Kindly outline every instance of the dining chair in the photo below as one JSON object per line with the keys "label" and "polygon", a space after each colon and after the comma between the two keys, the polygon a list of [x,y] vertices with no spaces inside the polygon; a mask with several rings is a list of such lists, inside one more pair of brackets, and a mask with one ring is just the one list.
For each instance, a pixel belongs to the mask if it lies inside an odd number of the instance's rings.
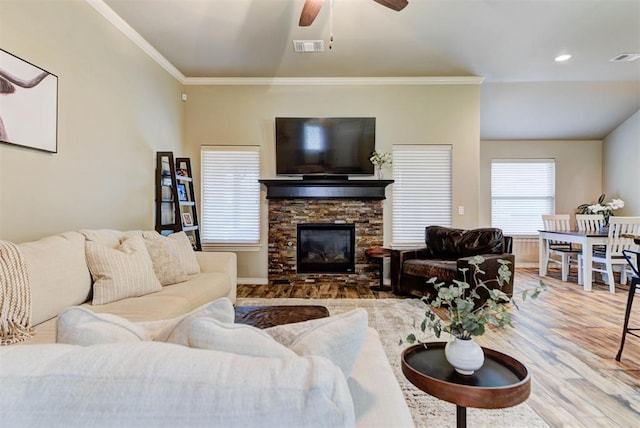
{"label": "dining chair", "polygon": [[591,271],[599,272],[606,275],[606,282],[608,283],[610,292],[615,294],[615,280],[613,270],[614,266],[620,267],[620,284],[625,285],[627,281],[627,262],[623,254],[623,250],[628,250],[637,251],[639,247],[631,238],[623,237],[621,235],[640,235],[640,217],[614,217],[609,218],[609,228],[608,237],[605,249],[594,248],[592,262],[594,266]]}
{"label": "dining chair", "polygon": [[[549,263],[556,263],[561,265],[562,281],[567,282],[571,264],[578,265],[578,256],[582,250],[573,247],[571,243],[553,240],[546,240],[546,258],[545,263],[548,269]],[[571,216],[568,214],[556,214],[552,215],[542,215],[544,230],[557,231],[567,231],[571,230]],[[582,278],[578,269],[579,283]],[[551,255],[558,255],[559,259],[551,257]]]}
{"label": "dining chair", "polygon": [[623,254],[632,273],[632,278],[628,294],[621,341],[619,350],[615,358],[618,361],[620,361],[624,346],[627,333],[639,338],[640,338],[640,334],[636,333],[636,332],[640,331],[640,328],[629,328],[629,322],[633,301],[636,293],[640,291],[640,251],[623,250]]}
{"label": "dining chair", "polygon": [[600,214],[576,214],[576,223],[578,231],[597,231],[601,229],[604,225],[604,216]]}
{"label": "dining chair", "polygon": [[[578,231],[585,232],[598,232],[604,227],[605,223],[604,216],[601,214],[575,214],[576,224]],[[578,256],[578,284],[582,285],[583,283],[582,272],[583,274],[583,267],[582,252]],[[595,248],[600,248],[604,250],[605,246],[598,246]]]}

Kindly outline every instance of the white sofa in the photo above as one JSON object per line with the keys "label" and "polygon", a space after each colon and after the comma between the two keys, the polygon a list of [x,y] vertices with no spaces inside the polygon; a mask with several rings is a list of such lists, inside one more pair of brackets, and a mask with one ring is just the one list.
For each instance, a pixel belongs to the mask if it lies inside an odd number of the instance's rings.
{"label": "white sofa", "polygon": [[69,232],[18,245],[26,262],[32,298],[32,320],[36,333],[28,342],[0,348],[0,419],[9,426],[330,426],[397,427],[413,425],[410,413],[375,330],[368,329],[363,349],[349,378],[345,380],[341,371],[326,358],[312,357],[285,359],[252,357],[158,342],[116,343],[83,347],[55,343],[57,315],[67,307],[81,305],[94,312],[115,314],[134,322],[162,320],[179,316],[221,297],[226,297],[235,303],[237,275],[235,253],[196,252],[200,273],[190,275],[187,281],[165,286],[159,291],[136,297],[130,297],[102,305],[91,305],[92,279],[87,264],[84,245],[88,238],[115,246],[125,237],[143,232],[95,231]]}

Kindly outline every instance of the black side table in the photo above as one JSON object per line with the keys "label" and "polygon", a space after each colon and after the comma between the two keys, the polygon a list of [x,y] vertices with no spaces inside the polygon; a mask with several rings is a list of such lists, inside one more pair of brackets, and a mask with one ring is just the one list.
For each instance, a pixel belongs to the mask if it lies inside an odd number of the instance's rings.
{"label": "black side table", "polygon": [[428,349],[423,345],[414,345],[404,350],[401,357],[402,371],[406,378],[419,389],[437,398],[456,404],[457,428],[466,427],[466,407],[492,409],[509,407],[522,403],[530,396],[530,373],[524,364],[505,354],[484,347],[485,360],[484,365],[471,376],[459,375],[447,361],[444,354],[445,342],[427,343]]}
{"label": "black side table", "polygon": [[365,256],[375,261],[379,264],[379,285],[370,287],[373,291],[390,291],[391,287],[384,286],[384,258],[391,258],[391,249],[386,248],[382,247],[371,247],[365,250]]}

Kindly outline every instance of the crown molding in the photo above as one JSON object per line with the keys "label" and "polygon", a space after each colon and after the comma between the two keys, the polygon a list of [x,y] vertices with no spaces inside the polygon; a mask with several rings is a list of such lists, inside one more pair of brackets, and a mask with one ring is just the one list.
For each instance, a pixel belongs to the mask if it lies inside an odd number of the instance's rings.
{"label": "crown molding", "polygon": [[139,34],[107,5],[101,0],[85,0],[90,5],[134,43],[169,73],[181,83],[185,83],[185,76]]}
{"label": "crown molding", "polygon": [[253,85],[257,86],[296,85],[306,86],[323,85],[463,85],[467,84],[480,85],[485,77],[477,76],[394,77],[186,77],[137,32],[118,15],[102,0],[84,0],[156,62],[183,85],[223,85],[232,86]]}
{"label": "crown molding", "polygon": [[302,85],[306,86],[321,85],[460,85],[467,84],[478,85],[483,82],[484,77],[479,76],[425,77],[275,77],[271,78],[255,77],[229,77],[213,78],[203,77],[193,78],[189,77],[185,78],[183,83],[186,85],[266,85],[270,86],[281,85]]}

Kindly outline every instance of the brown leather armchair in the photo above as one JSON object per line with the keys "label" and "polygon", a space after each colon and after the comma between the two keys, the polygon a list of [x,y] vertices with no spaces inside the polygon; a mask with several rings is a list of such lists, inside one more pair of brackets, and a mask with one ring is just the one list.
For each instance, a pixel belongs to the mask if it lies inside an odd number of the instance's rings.
{"label": "brown leather armchair", "polygon": [[[431,295],[435,295],[435,290],[432,284],[426,283],[429,278],[436,277],[439,282],[452,283],[454,279],[468,282],[472,287],[476,284],[471,274],[472,268],[469,263],[474,256],[481,255],[485,261],[480,267],[484,273],[478,275],[479,280],[488,281],[498,278],[498,270],[501,266],[498,259],[511,261],[510,268],[513,274],[515,259],[512,250],[512,237],[503,236],[502,230],[497,228],[486,228],[467,230],[436,226],[427,226],[425,230],[425,239],[426,247],[413,250],[393,250],[391,256],[391,282],[393,293],[400,295],[411,295],[419,297]],[[502,291],[511,296],[513,292],[513,281],[514,275],[512,274],[508,283],[502,285]],[[490,288],[498,286],[492,281],[486,285]],[[466,279],[461,269],[468,268]]]}

